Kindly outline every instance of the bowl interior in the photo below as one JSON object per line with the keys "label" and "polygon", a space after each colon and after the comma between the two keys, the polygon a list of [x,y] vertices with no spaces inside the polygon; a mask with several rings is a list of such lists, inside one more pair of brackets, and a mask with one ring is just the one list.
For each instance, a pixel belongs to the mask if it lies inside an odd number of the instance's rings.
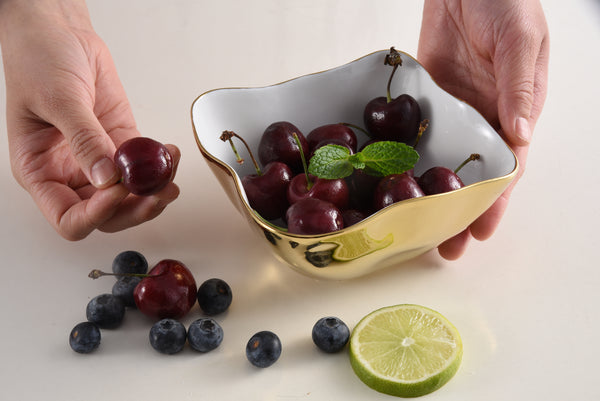
{"label": "bowl interior", "polygon": [[[345,122],[363,126],[363,109],[372,98],[385,95],[387,82],[392,67],[384,65],[383,60],[388,51],[379,51],[337,68],[304,76],[271,86],[252,88],[227,88],[210,91],[197,98],[192,107],[192,118],[199,144],[208,156],[221,161],[235,171],[237,178],[255,171],[243,145],[238,144],[238,151],[248,161],[241,165],[237,163],[229,144],[218,139],[223,130],[232,130],[244,137],[256,155],[261,135],[268,125],[277,121],[286,120],[292,122],[306,135],[313,129],[324,124]],[[421,65],[407,53],[401,53],[403,63],[394,76],[391,91],[393,97],[406,93],[412,95],[420,104],[423,117],[429,119],[430,123],[417,148],[421,158],[414,169],[416,175],[437,164],[454,169],[472,153],[480,153],[483,163],[471,163],[461,170],[460,175],[466,185],[507,175],[515,169],[516,159],[504,141],[478,112],[466,103],[455,98],[440,88]],[[364,134],[357,132],[359,143],[368,139]]]}

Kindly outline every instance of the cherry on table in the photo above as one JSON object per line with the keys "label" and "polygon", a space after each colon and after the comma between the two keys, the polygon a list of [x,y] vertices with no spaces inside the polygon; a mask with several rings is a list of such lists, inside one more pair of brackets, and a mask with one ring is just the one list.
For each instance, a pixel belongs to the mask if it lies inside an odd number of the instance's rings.
{"label": "cherry on table", "polygon": [[159,142],[147,137],[136,137],[126,141],[119,146],[114,156],[114,161],[122,176],[122,183],[130,192],[136,195],[145,196],[151,195],[158,192],[162,189],[172,180],[174,172],[174,161],[166,146]]}

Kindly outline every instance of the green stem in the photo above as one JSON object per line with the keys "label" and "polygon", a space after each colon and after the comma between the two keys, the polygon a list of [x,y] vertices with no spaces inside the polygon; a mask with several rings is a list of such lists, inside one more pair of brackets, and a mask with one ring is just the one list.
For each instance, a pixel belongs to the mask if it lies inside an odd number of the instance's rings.
{"label": "green stem", "polygon": [[391,83],[394,75],[398,67],[402,65],[402,60],[399,52],[393,47],[391,47],[389,52],[386,56],[384,62],[385,65],[389,65],[393,66],[393,69],[388,80],[387,87],[387,103],[389,103],[393,100],[391,96]]}
{"label": "green stem", "polygon": [[429,120],[427,119],[423,119],[425,120],[421,121],[415,143],[413,146],[415,149],[420,140],[424,132],[428,127],[429,123]]}
{"label": "green stem", "polygon": [[308,169],[303,149],[302,145],[297,134],[294,131],[293,136],[300,150],[300,153],[304,171],[306,179],[307,185],[307,190],[310,190],[314,184],[309,178]]}
{"label": "green stem", "polygon": [[372,138],[369,132],[365,129],[359,126],[349,123],[341,122],[343,123],[338,123],[340,124],[351,128],[356,129],[360,131],[366,135],[367,137]]}
{"label": "green stem", "polygon": [[468,163],[475,160],[479,160],[481,156],[479,154],[475,153],[473,153],[457,167],[454,171],[455,175],[456,174]]}
{"label": "green stem", "polygon": [[110,273],[104,272],[98,269],[93,269],[87,276],[93,279],[97,279],[103,276],[107,276],[128,277],[140,277],[142,278],[151,277],[151,275],[142,273]]}
{"label": "green stem", "polygon": [[246,148],[252,160],[257,173],[261,177],[263,174],[259,166],[259,165],[250,149],[249,145],[243,138],[232,131],[224,131],[219,138],[223,141],[229,141],[230,144],[236,156],[238,163],[243,163],[244,161],[239,155],[233,143],[232,138],[235,137],[242,141]]}

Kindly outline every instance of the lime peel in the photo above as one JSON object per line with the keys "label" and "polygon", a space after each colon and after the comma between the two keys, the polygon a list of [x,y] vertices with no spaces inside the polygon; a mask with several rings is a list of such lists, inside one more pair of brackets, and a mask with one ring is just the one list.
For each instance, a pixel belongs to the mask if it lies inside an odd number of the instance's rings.
{"label": "lime peel", "polygon": [[402,304],[379,309],[365,316],[354,329],[351,336],[349,349],[351,365],[357,376],[366,384],[373,389],[386,394],[402,397],[418,397],[435,391],[448,382],[456,374],[461,362],[463,349],[461,339],[457,329],[441,314],[429,308],[412,304]]}

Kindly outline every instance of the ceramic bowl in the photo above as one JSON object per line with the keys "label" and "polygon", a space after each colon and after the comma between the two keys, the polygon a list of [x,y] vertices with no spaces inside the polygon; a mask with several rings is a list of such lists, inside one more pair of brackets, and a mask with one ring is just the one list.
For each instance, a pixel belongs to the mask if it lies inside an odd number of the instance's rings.
{"label": "ceramic bowl", "polygon": [[[387,51],[378,51],[336,68],[300,77],[267,87],[215,89],[202,94],[192,103],[191,114],[195,138],[199,149],[233,204],[274,255],[299,272],[318,278],[341,279],[355,278],[423,254],[462,231],[495,202],[515,177],[518,167],[516,156],[499,135],[474,108],[441,89],[422,66],[407,53],[400,52],[403,62],[392,80],[391,92],[394,97],[402,93],[409,93],[420,103],[423,118],[430,119],[429,127],[417,146],[421,157],[415,167],[415,176],[431,167],[439,165],[454,168],[472,153],[480,153],[481,159],[464,167],[459,174],[466,187],[451,192],[398,202],[343,230],[323,235],[294,235],[258,216],[249,205],[240,178],[255,171],[251,163],[238,164],[229,144],[218,139],[223,131],[231,130],[244,137],[256,155],[260,137],[267,126],[276,121],[290,121],[306,135],[313,129],[324,124],[343,122],[364,126],[362,119],[364,106],[374,97],[385,96],[387,81],[392,68],[383,63]],[[367,137],[358,132],[359,142],[366,141]],[[246,152],[240,144],[239,153]]]}

